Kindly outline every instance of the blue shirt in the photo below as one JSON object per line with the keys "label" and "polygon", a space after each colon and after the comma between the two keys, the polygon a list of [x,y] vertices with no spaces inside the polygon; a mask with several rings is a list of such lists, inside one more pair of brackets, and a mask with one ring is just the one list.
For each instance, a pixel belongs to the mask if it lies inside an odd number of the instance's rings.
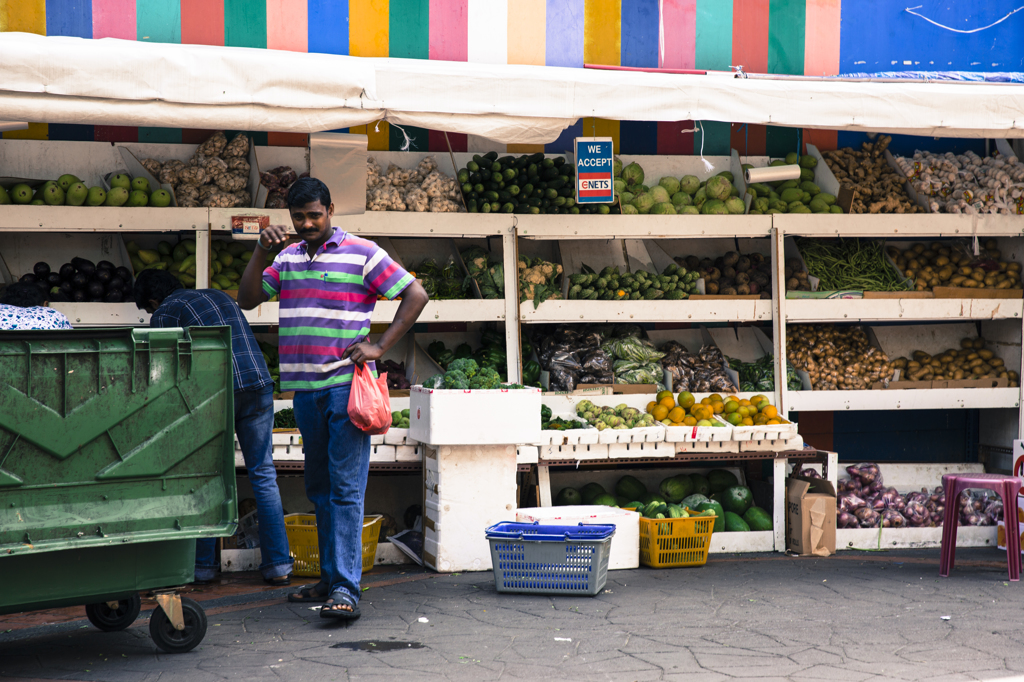
{"label": "blue shirt", "polygon": [[230,326],[232,330],[231,338],[233,358],[234,391],[255,390],[274,385],[258,344],[241,310],[233,298],[222,292],[214,289],[192,290],[181,289],[167,296],[151,317],[150,327]]}

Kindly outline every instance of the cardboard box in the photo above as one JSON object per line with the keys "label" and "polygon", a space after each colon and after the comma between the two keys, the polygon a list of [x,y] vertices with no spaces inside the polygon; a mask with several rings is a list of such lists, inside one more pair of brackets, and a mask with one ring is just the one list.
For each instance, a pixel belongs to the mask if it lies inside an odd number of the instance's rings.
{"label": "cardboard box", "polygon": [[829,556],[836,551],[836,492],[831,483],[824,479],[816,479],[798,476],[790,476],[787,480],[786,492],[787,508],[786,550],[802,556]]}

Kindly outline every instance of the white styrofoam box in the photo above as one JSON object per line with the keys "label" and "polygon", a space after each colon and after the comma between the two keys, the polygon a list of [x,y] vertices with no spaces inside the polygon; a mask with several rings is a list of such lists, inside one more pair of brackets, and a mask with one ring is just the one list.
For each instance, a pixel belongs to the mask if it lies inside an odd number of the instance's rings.
{"label": "white styrofoam box", "polygon": [[673,458],[676,451],[675,445],[662,442],[627,442],[608,444],[608,455],[610,459],[644,458],[653,457]]}
{"label": "white styrofoam box", "polygon": [[517,464],[536,464],[539,460],[539,446],[521,445],[517,447]]}
{"label": "white styrofoam box", "polygon": [[616,530],[611,543],[608,568],[611,570],[639,568],[639,513],[606,506],[580,505],[572,506],[530,508],[518,509],[515,520],[520,523],[530,523],[537,522],[543,525],[575,526],[580,524],[591,525],[614,525]]}
{"label": "white styrofoam box", "polygon": [[794,422],[784,424],[744,426],[733,426],[733,439],[738,441],[765,440],[790,440],[794,438],[798,435],[798,425]]}
{"label": "white styrofoam box", "polygon": [[383,434],[370,434],[370,443],[371,447],[382,445],[386,444],[385,443]]}
{"label": "white styrofoam box", "polygon": [[594,427],[582,429],[552,430],[541,430],[541,439],[538,444],[543,446],[560,445],[578,445],[597,444],[599,441],[599,436],[600,432]]}
{"label": "white styrofoam box", "polygon": [[410,391],[410,436],[420,443],[462,445],[527,444],[540,442],[541,389],[449,390],[427,389],[415,385]]}
{"label": "white styrofoam box", "polygon": [[387,433],[383,435],[383,443],[390,445],[415,445],[417,442],[409,437],[409,429],[390,428]]}
{"label": "white styrofoam box", "polygon": [[713,453],[736,453],[740,451],[741,442],[733,440],[728,440],[724,441],[703,441],[675,442],[671,444],[675,447],[676,452],[683,453],[692,453],[696,452]]}
{"label": "white styrofoam box", "polygon": [[370,462],[392,462],[396,461],[396,446],[382,445],[371,446],[370,457]]}
{"label": "white styrofoam box", "polygon": [[544,460],[567,460],[584,461],[609,459],[609,446],[598,444],[581,444],[577,445],[548,445],[539,447],[539,459]]}
{"label": "white styrofoam box", "polygon": [[599,431],[598,444],[650,443],[665,442],[665,425],[658,424],[654,426],[629,429],[606,429]]}
{"label": "white styrofoam box", "polygon": [[715,420],[724,425],[715,427],[709,426],[671,426],[665,427],[665,442],[721,442],[733,440],[732,433],[733,426],[716,416]]}
{"label": "white styrofoam box", "polygon": [[[983,463],[929,463],[893,464],[884,462],[879,464],[885,487],[894,487],[902,493],[914,491],[920,491],[923,487],[929,490],[942,485],[942,476],[946,474],[971,474],[982,473],[986,470]],[[866,460],[842,461],[838,467],[841,479],[848,479],[849,475],[846,471],[846,467]],[[906,528],[893,530],[902,531]]]}
{"label": "white styrofoam box", "polygon": [[516,507],[516,445],[487,445],[481,446],[444,446],[437,448],[435,459],[429,457],[424,460],[424,477],[426,498],[424,527],[436,534],[436,545],[431,552],[430,533],[425,533],[424,563],[441,572],[473,570],[489,570],[491,566],[490,546],[483,531],[491,525],[514,518]]}
{"label": "white styrofoam box", "polygon": [[[943,527],[905,527],[903,528],[882,528],[880,534],[877,528],[836,529],[836,544],[837,550],[912,548],[941,547]],[[997,526],[960,526],[957,530],[957,547],[997,547]]]}
{"label": "white styrofoam box", "polygon": [[220,569],[222,573],[235,572],[245,572],[258,570],[262,560],[260,547],[250,549],[221,549],[220,554]]}
{"label": "white styrofoam box", "polygon": [[418,444],[409,444],[405,445],[399,445],[393,446],[395,449],[395,461],[402,462],[417,462],[423,460],[423,446]]}
{"label": "white styrofoam box", "polygon": [[[273,459],[284,461],[300,461],[304,459],[304,454],[301,435],[297,433],[272,433]],[[236,436],[235,441],[235,446],[236,462],[242,462],[242,455],[240,445]],[[238,465],[244,467],[244,463]]]}
{"label": "white styrofoam box", "polygon": [[713,533],[710,540],[709,549],[709,554],[753,553],[758,552],[773,552],[775,541],[773,529],[768,531],[728,532]]}
{"label": "white styrofoam box", "polygon": [[766,439],[756,439],[741,441],[738,442],[739,448],[739,452],[776,452],[798,450],[804,449],[804,439],[798,434],[790,438]]}

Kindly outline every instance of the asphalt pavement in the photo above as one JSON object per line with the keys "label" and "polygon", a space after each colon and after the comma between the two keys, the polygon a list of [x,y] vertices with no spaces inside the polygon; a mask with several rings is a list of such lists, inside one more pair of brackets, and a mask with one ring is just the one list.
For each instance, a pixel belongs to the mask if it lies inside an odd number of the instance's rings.
{"label": "asphalt pavement", "polygon": [[149,639],[146,608],[134,627],[118,633],[101,633],[74,616],[74,610],[23,617],[0,617],[0,676],[29,679],[190,682],[229,680],[515,680],[684,680],[692,682],[727,680],[994,680],[1024,674],[1024,585],[1007,581],[1005,555],[994,549],[960,550],[950,579],[938,576],[938,551],[847,552],[825,559],[779,556],[712,556],[704,568],[613,571],[603,592],[594,598],[502,595],[496,592],[491,572],[438,575],[411,566],[365,576],[361,619],[350,626],[321,619],[314,607],[285,603],[285,590],[235,585],[222,594],[213,590],[201,596],[210,622],[206,640],[190,654],[163,655]]}

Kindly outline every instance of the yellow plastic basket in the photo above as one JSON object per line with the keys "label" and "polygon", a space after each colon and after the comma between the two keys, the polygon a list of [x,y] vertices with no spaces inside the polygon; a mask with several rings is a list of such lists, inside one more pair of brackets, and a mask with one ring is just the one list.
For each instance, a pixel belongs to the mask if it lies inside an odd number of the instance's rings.
{"label": "yellow plastic basket", "polygon": [[686,518],[656,519],[640,518],[640,564],[655,568],[663,568],[701,566],[706,563],[710,541],[716,516],[702,516]]}
{"label": "yellow plastic basket", "polygon": [[[321,573],[317,531],[315,514],[287,514],[284,519],[291,557],[295,560],[293,574],[297,576],[320,577]],[[362,535],[362,569],[364,573],[373,569],[382,519],[381,515],[364,516]]]}

